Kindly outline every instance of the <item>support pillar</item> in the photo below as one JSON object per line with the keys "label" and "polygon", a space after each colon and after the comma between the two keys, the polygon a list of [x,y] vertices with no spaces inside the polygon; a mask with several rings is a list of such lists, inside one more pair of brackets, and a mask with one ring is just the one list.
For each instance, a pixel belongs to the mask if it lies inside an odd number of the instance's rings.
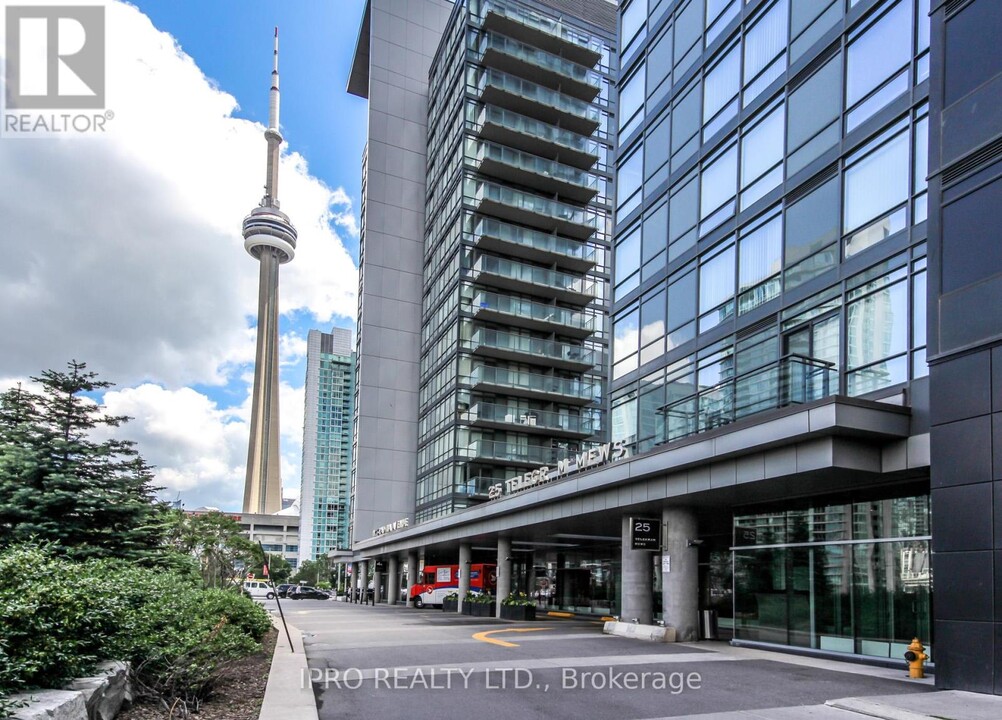
{"label": "support pillar", "polygon": [[385,561],[378,559],[373,560],[373,606],[382,602],[382,582],[383,574],[381,567]]}
{"label": "support pillar", "polygon": [[500,618],[502,605],[501,601],[508,596],[511,591],[511,569],[512,565],[511,554],[511,539],[508,537],[499,537],[497,548],[497,588],[496,617]]}
{"label": "support pillar", "polygon": [[461,543],[459,549],[459,572],[457,612],[462,613],[465,597],[470,588],[470,580],[472,554],[470,543]]}
{"label": "support pillar", "polygon": [[[663,520],[666,530],[664,550],[670,570],[663,573],[663,616],[665,625],[675,628],[677,642],[689,642],[698,640],[698,546],[689,542],[696,540],[698,527],[695,513],[690,508],[671,507],[663,509]],[[667,563],[663,558],[662,567]]]}
{"label": "support pillar", "polygon": [[413,601],[410,590],[412,586],[419,582],[420,574],[420,570],[418,562],[418,553],[415,551],[410,551],[407,556],[407,584],[406,607],[413,607]]}
{"label": "support pillar", "polygon": [[358,562],[351,562],[351,577],[350,592],[348,600],[349,602],[353,603],[357,602],[357,593],[359,573]]}
{"label": "support pillar", "polygon": [[365,559],[359,562],[359,584],[360,592],[359,599],[362,604],[367,604],[368,579],[368,563]]}
{"label": "support pillar", "polygon": [[622,520],[622,568],[620,621],[629,623],[635,621],[641,624],[653,624],[652,557],[651,550],[631,550],[631,532],[630,517],[624,516]]}
{"label": "support pillar", "polygon": [[391,555],[388,561],[387,588],[387,601],[389,605],[393,606],[397,604],[399,591],[399,580],[398,557],[395,555]]}

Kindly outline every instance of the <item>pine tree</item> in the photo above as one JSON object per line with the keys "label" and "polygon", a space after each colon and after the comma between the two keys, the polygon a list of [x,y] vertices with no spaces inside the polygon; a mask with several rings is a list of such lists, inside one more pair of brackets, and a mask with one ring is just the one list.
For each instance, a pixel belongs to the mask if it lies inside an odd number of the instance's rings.
{"label": "pine tree", "polygon": [[0,395],[0,546],[23,540],[51,541],[72,557],[115,557],[137,560],[161,554],[164,512],[156,500],[151,467],[142,459],[131,442],[115,439],[94,441],[92,432],[101,427],[119,427],[128,417],[107,415],[91,396],[113,385],[75,360],[68,363],[68,373],[49,370],[31,380],[41,386],[41,392],[32,394],[19,386]]}

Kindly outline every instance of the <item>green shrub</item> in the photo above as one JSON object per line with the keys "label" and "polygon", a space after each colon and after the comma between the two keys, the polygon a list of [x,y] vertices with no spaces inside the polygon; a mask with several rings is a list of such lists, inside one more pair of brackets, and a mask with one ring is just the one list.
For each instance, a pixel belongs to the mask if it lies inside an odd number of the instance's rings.
{"label": "green shrub", "polygon": [[140,567],[108,560],[77,562],[54,556],[47,548],[29,545],[9,548],[0,554],[0,626],[5,630],[0,645],[0,699],[11,692],[42,687],[60,687],[72,678],[90,673],[95,663],[106,658],[130,661],[134,679],[140,688],[169,701],[177,699],[196,706],[207,697],[227,663],[255,652],[262,637],[271,626],[269,616],[261,607],[236,591],[202,590],[192,573]]}

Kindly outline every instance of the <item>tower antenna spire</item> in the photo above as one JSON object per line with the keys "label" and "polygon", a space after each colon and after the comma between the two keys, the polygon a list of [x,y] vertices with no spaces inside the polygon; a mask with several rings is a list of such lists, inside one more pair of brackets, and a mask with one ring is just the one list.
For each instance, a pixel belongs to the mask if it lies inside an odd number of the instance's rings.
{"label": "tower antenna spire", "polygon": [[279,46],[278,27],[275,27],[273,58],[273,68],[271,74],[271,84],[269,96],[269,116],[268,127],[264,133],[268,143],[267,154],[267,171],[264,197],[260,203],[262,207],[280,208],[280,203],[278,197],[278,172],[280,149],[283,139],[279,126],[280,103],[279,58]]}

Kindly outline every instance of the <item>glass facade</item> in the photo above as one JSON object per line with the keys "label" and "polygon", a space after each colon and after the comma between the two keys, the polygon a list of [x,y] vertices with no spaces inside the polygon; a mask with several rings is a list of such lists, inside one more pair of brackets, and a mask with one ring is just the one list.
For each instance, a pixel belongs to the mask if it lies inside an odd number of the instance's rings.
{"label": "glass facade", "polygon": [[809,506],[769,512],[740,512],[734,516],[734,607],[733,630],[734,638],[885,658],[900,658],[913,637],[931,638],[930,506],[928,494],[866,501],[818,503]]}
{"label": "glass facade", "polygon": [[928,129],[928,0],[822,1],[633,0],[621,9],[621,97],[629,100],[618,124],[616,220],[613,252],[611,396],[613,440],[624,440],[638,452],[771,409],[837,395],[877,397],[899,391],[925,375],[926,189]]}
{"label": "glass facade", "polygon": [[431,67],[429,88],[427,185],[415,522],[427,521],[486,500],[490,485],[588,448],[608,436],[603,420],[604,370],[608,362],[608,310],[614,126],[613,9],[604,7],[610,27],[603,29],[548,8],[546,3],[523,3],[516,0],[467,0],[456,4]]}

